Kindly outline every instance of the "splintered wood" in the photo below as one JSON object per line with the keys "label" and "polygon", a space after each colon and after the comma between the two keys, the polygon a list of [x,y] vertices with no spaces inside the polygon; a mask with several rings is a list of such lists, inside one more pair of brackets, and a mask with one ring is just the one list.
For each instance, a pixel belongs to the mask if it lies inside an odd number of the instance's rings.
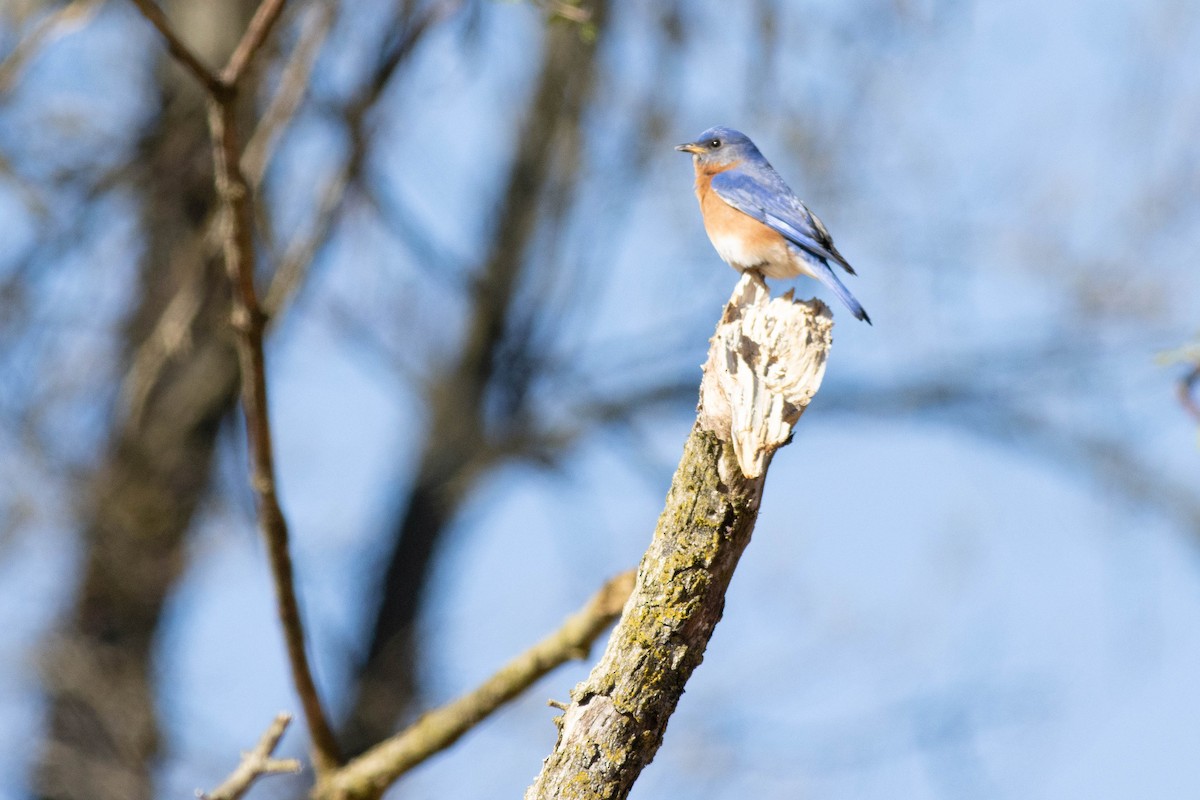
{"label": "splintered wood", "polygon": [[698,423],[732,445],[741,471],[748,479],[762,475],[771,454],[790,439],[792,429],[822,382],[831,338],[832,321],[828,307],[818,300],[796,301],[791,292],[772,300],[765,284],[756,275],[746,272],[734,290],[711,342],[701,387]]}

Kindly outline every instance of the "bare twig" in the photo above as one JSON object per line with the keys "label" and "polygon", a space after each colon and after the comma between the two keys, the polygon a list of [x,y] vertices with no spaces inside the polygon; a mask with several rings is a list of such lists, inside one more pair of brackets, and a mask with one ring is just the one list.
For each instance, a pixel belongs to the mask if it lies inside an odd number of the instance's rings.
{"label": "bare twig", "polygon": [[499,707],[519,694],[545,674],[568,660],[586,657],[589,646],[619,614],[633,587],[635,572],[630,570],[609,580],[580,611],[568,618],[558,630],[511,661],[472,692],[423,716],[407,729],[384,741],[350,762],[331,777],[329,784],[318,791],[316,797],[342,800],[365,800],[378,797],[400,776],[432,755],[446,748]]}
{"label": "bare twig", "polygon": [[437,25],[457,13],[465,5],[465,0],[442,0],[429,5],[404,28],[396,30],[378,62],[373,67],[370,75],[361,88],[342,108],[351,128],[356,128],[368,110],[373,107],[389,84],[397,69],[411,54],[427,33]]}
{"label": "bare twig", "polygon": [[221,81],[228,86],[233,87],[239,83],[247,67],[263,44],[283,11],[285,0],[264,0],[260,4],[242,37],[221,73]]}
{"label": "bare twig", "polygon": [[336,742],[319,697],[305,650],[305,637],[294,585],[293,571],[288,546],[288,529],[276,492],[272,439],[269,419],[263,343],[265,316],[259,306],[254,281],[255,270],[250,191],[239,165],[241,150],[235,126],[235,105],[214,99],[210,103],[210,127],[213,139],[217,189],[225,215],[224,256],[233,291],[233,324],[238,333],[238,349],[242,380],[242,401],[251,453],[251,484],[257,498],[260,528],[266,543],[276,591],[278,611],[284,631],[290,667],[313,741],[314,760],[318,773],[335,767],[340,761]]}
{"label": "bare twig", "polygon": [[202,800],[237,800],[246,793],[255,780],[264,775],[279,774],[295,774],[302,770],[302,764],[296,759],[277,759],[272,755],[292,719],[290,714],[280,712],[264,733],[253,750],[244,753],[240,762],[231,774],[215,789],[207,793],[197,793]]}
{"label": "bare twig", "polygon": [[216,190],[221,206],[224,261],[233,290],[232,326],[236,329],[242,388],[242,401],[251,458],[251,485],[257,500],[259,524],[267,549],[292,677],[303,708],[312,741],[314,765],[319,775],[336,768],[340,761],[338,747],[319,696],[305,649],[305,635],[296,594],[288,541],[288,528],[276,492],[272,437],[269,419],[263,339],[266,318],[257,301],[251,191],[241,167],[242,146],[236,127],[236,98],[238,83],[282,12],[284,0],[263,0],[220,77],[205,68],[175,34],[162,12],[149,0],[132,0],[164,37],[173,56],[184,64],[209,91],[209,124],[214,156]]}
{"label": "bare twig", "polygon": [[299,288],[304,282],[322,244],[340,218],[340,212],[346,201],[352,178],[352,164],[344,164],[326,183],[322,191],[312,229],[302,238],[295,238],[278,260],[278,266],[268,286],[263,302],[264,311],[271,320],[277,317],[295,296]]}
{"label": "bare twig", "polygon": [[138,425],[143,421],[150,399],[168,363],[180,353],[192,346],[192,326],[205,307],[204,273],[194,269],[185,276],[185,281],[160,315],[151,332],[134,352],[127,375],[128,379],[122,384],[122,395],[129,419]]}
{"label": "bare twig", "polygon": [[103,4],[105,0],[75,0],[47,14],[33,24],[19,37],[10,53],[0,63],[0,95],[9,92],[18,79],[22,71],[42,44],[54,36],[61,35],[88,24]]}
{"label": "bare twig", "polygon": [[278,87],[244,148],[242,167],[252,185],[257,187],[261,182],[273,150],[283,131],[295,116],[307,91],[312,72],[322,45],[333,26],[336,15],[336,6],[331,2],[320,2],[303,23],[299,39],[281,73]]}
{"label": "bare twig", "polygon": [[153,0],[131,0],[143,15],[161,34],[172,56],[193,75],[209,94],[218,94],[224,89],[221,79],[195,55],[193,51],[177,36],[165,15]]}
{"label": "bare twig", "polygon": [[[308,271],[350,197],[354,196],[353,189],[360,187],[375,127],[368,122],[369,113],[382,97],[397,69],[413,52],[425,35],[439,23],[448,19],[464,6],[463,0],[443,0],[428,6],[392,40],[360,89],[338,109],[350,144],[350,151],[339,170],[326,181],[314,216],[315,222],[305,237],[292,242],[281,257],[263,300],[263,309],[270,319],[276,317],[292,298]],[[253,149],[259,134],[257,130],[247,149],[246,167],[252,178],[259,177],[266,163]],[[281,82],[280,96],[285,94],[284,86],[290,66]],[[302,43],[297,48],[296,61],[301,60]],[[266,126],[271,113],[269,109],[261,125]],[[324,28],[332,24],[330,20],[320,23]],[[287,100],[285,96],[280,98],[280,106]],[[297,63],[296,72],[303,68]]]}

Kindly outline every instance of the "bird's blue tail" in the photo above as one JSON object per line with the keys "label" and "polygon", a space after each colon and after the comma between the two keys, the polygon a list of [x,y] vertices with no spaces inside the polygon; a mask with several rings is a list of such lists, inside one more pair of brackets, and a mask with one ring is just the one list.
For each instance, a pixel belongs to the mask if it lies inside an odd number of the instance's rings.
{"label": "bird's blue tail", "polygon": [[[810,268],[813,275],[836,294],[843,304],[848,308],[855,318],[872,324],[870,318],[864,308],[837,276],[826,262],[812,257],[808,257],[804,260]],[[808,256],[805,252],[802,256]]]}

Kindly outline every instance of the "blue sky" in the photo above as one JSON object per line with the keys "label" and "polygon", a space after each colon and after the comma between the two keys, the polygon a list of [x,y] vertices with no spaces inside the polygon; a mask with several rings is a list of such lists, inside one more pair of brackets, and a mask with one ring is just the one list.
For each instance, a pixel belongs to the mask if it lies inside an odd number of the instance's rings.
{"label": "blue sky", "polygon": [[[720,306],[736,280],[703,237],[687,160],[668,147],[717,122],[743,128],[824,221],[861,276],[850,285],[876,321],[873,329],[839,314],[826,384],[772,465],[758,529],[730,590],[726,614],[634,798],[1106,798],[1190,796],[1200,790],[1198,531],[1167,506],[1123,491],[1095,458],[1066,455],[1058,431],[1103,438],[1186,489],[1195,489],[1196,433],[1173,399],[1175,373],[1154,357],[1196,335],[1200,97],[1200,12],[1177,3],[780,2],[772,58],[746,46],[755,23],[747,8],[708,0],[690,4],[668,131],[640,179],[616,190],[606,176],[655,63],[648,2],[619,3],[581,184],[585,209],[569,219],[561,264],[584,264],[596,234],[586,210],[624,215],[586,297],[587,321],[573,345],[637,334],[671,344],[663,370],[696,374]],[[338,322],[341,311],[422,286],[422,304],[396,322],[396,335],[461,313],[451,291],[438,290],[377,226],[360,219],[332,250],[270,346],[280,479],[320,676],[334,694],[372,602],[362,575],[371,567],[407,452],[415,459],[423,413],[405,372],[361,350]],[[692,416],[687,405],[640,421],[633,438],[603,433],[581,442],[559,472],[512,464],[490,477],[463,509],[437,571],[426,627],[430,702],[451,699],[556,625],[610,575],[634,564],[648,540]],[[229,490],[204,510],[159,650],[161,705],[172,755],[161,771],[163,797],[211,784],[279,709],[292,707],[264,564],[230,431],[218,481]],[[384,109],[377,168],[437,243],[468,260],[477,254],[500,177],[483,156],[515,134],[512,105],[527,89],[541,19],[526,5],[485,5],[477,55],[451,30],[433,37]],[[64,601],[75,559],[68,511],[49,509],[0,555],[0,796],[17,797],[38,717],[34,647]],[[561,669],[403,783],[408,796],[501,797],[522,793],[554,741],[547,698],[563,699],[588,665]],[[27,79],[73,110],[95,101],[114,119],[114,138],[140,114],[136,101],[113,90],[92,101],[68,58],[113,69],[118,51],[156,46],[126,15],[107,10],[91,27],[62,40]],[[857,400],[920,380],[981,387],[1009,411],[856,407]],[[312,185],[338,144],[318,125],[301,122],[282,150],[273,190],[285,199]],[[114,262],[63,267],[68,297],[83,306],[92,284],[108,287],[111,308],[133,237],[116,206],[97,251],[115,253]],[[14,242],[23,220],[7,214],[0,228]],[[297,225],[305,210],[280,200],[284,220]],[[349,55],[326,64],[333,86]],[[69,352],[107,352],[97,340]]]}

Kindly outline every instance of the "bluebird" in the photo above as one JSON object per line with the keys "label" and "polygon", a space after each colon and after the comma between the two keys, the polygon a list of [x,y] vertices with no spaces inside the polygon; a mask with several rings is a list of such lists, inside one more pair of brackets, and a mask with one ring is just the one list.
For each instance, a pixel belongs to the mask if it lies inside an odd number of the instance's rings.
{"label": "bluebird", "polygon": [[853,276],[856,272],[836,248],[825,226],[794,193],[746,135],[728,127],[714,127],[706,131],[695,141],[678,145],[675,149],[692,154],[695,173],[695,188],[707,234],[721,258],[739,271],[752,270],[767,278],[790,278],[803,274],[815,278],[831,289],[856,318],[871,323],[866,311],[833,271],[831,261]]}

